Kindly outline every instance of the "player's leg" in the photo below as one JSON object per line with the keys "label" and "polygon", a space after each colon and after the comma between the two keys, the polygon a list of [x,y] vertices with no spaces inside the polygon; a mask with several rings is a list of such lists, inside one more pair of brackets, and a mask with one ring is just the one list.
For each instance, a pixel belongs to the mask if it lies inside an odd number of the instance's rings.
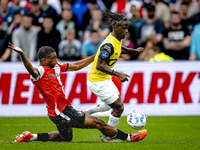
{"label": "player's leg", "polygon": [[29,141],[29,142],[34,141],[64,141],[64,140],[60,134],[59,131],[52,131],[54,132],[44,133],[32,134],[32,136]]}
{"label": "player's leg", "polygon": [[[109,117],[108,125],[112,126],[112,127],[116,128],[118,124],[122,113],[123,113],[124,107],[124,106],[121,100],[118,89],[112,81],[113,80],[104,80],[106,81],[97,82],[93,82],[87,81],[87,85],[91,92],[92,92],[101,99],[104,104],[104,106],[101,102],[101,104],[98,108],[98,104],[97,106],[94,106],[86,110],[86,114],[91,114],[95,112],[100,112],[108,110],[107,108],[112,108],[112,111]],[[103,136],[102,139],[102,141],[106,141],[105,142],[109,140],[110,142],[110,138],[108,137]],[[104,108],[106,109],[101,109],[102,107],[106,107]],[[118,142],[117,139],[116,142]],[[103,111],[100,111],[101,110]]]}
{"label": "player's leg", "polygon": [[112,109],[111,113],[109,117],[108,125],[112,126],[112,127],[116,128],[118,124],[122,113],[123,113],[124,109],[124,105],[122,101],[118,90],[114,83],[113,84],[112,80],[108,80],[108,82],[103,86],[105,86],[104,88],[104,92],[106,91],[108,92],[104,98],[102,95],[103,102],[111,107]]}
{"label": "player's leg", "polygon": [[[40,141],[71,141],[73,137],[72,128],[70,127],[71,119],[67,117],[64,113],[59,113],[61,114],[56,117],[49,117],[53,123],[57,126],[58,131],[47,133],[32,134],[28,131],[25,132],[20,135],[19,135],[12,141],[15,142],[23,142]],[[66,112],[70,113],[71,107],[69,107],[69,111],[67,108],[66,111]]]}
{"label": "player's leg", "polygon": [[115,89],[111,89],[113,88],[109,86],[111,80],[107,80],[98,82],[92,82],[88,80],[87,81],[87,86],[91,92],[95,94],[96,96],[100,98],[102,102],[101,103],[96,105],[89,108],[84,111],[86,115],[87,114],[89,115],[99,112],[103,112],[107,111],[111,109],[111,107],[104,102],[104,100],[110,97],[113,93]]}
{"label": "player's leg", "polygon": [[[120,95],[118,95],[118,99],[117,97],[117,93],[114,94],[104,102],[107,103],[112,109],[111,113],[109,117],[108,125],[114,127],[112,128],[116,128],[119,123],[120,117],[121,119],[121,114],[123,113],[124,107],[123,103],[122,103]],[[104,135],[103,135],[101,140],[104,142],[119,142],[119,141],[110,137],[108,137]],[[117,98],[117,100],[115,99]]]}
{"label": "player's leg", "polygon": [[103,112],[107,111],[111,109],[111,107],[103,102],[100,103],[85,110],[84,109],[85,114],[89,115],[99,112]]}
{"label": "player's leg", "polygon": [[69,121],[59,115],[56,117],[49,117],[54,124],[56,124],[58,131],[55,131],[47,133],[32,134],[28,131],[23,132],[21,135],[16,136],[16,138],[12,141],[15,142],[23,142],[40,141],[71,141],[73,137],[73,132],[72,128],[69,127]]}
{"label": "player's leg", "polygon": [[147,130],[143,130],[138,132],[127,134],[120,130],[114,128],[108,125],[102,120],[92,116],[86,115],[85,116],[85,120],[83,126],[83,128],[94,128],[98,129],[105,135],[110,137],[115,138],[126,141],[131,142],[135,142],[141,140],[143,140],[147,134]]}
{"label": "player's leg", "polygon": [[111,115],[110,113],[108,124],[109,125],[115,128],[116,128],[118,124],[122,113],[123,113],[124,107],[123,103],[122,103],[120,95],[119,94],[119,98],[111,104],[107,104],[103,102],[88,109],[87,109],[83,112],[86,112],[84,113],[90,115],[97,112],[104,112],[110,110],[112,107]]}
{"label": "player's leg", "polygon": [[104,121],[93,116],[85,115],[85,120],[83,125],[82,128],[92,128],[90,129],[94,128],[99,129],[103,134],[108,135],[112,137],[116,135],[117,134],[117,130],[110,126],[105,123]]}
{"label": "player's leg", "polygon": [[57,116],[55,117],[50,117],[49,115],[49,117],[51,120],[56,126],[59,132],[59,135],[58,132],[55,132],[50,135],[51,139],[55,141],[66,141],[70,142],[72,140],[73,136],[73,131],[70,125],[71,124],[71,120],[66,114],[66,112],[68,112],[67,108],[69,107],[67,105],[66,109]]}
{"label": "player's leg", "polygon": [[104,80],[106,81],[96,82],[87,81],[87,85],[91,92],[92,92],[102,100],[102,103],[101,103],[86,110],[84,112],[89,115],[97,112],[101,112],[109,110],[110,110],[111,107],[113,109],[111,114],[110,117],[109,125],[114,127],[114,128],[118,125],[120,117],[123,112],[124,108],[124,106],[121,100],[121,98],[118,90],[114,83],[113,84],[112,80]]}
{"label": "player's leg", "polygon": [[[121,98],[119,94],[117,100],[116,99],[113,103],[109,104],[110,103],[109,101],[107,102],[108,104],[112,109],[111,113],[109,117],[108,125],[112,126],[112,127],[116,128],[119,123],[119,121],[124,110],[124,105],[122,101],[121,102]],[[111,102],[113,101],[112,99]]]}
{"label": "player's leg", "polygon": [[25,142],[40,141],[64,141],[62,137],[58,131],[54,131],[49,133],[44,133],[32,134],[28,131],[26,131],[21,134],[17,136],[16,137],[13,141],[14,143],[19,142]]}

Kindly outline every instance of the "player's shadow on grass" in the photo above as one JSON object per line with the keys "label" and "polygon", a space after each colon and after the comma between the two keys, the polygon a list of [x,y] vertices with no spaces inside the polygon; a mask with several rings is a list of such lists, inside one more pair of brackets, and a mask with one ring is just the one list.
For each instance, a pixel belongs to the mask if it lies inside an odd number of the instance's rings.
{"label": "player's shadow on grass", "polygon": [[123,141],[119,142],[109,142],[95,141],[73,141],[68,143],[100,143],[111,144],[115,144],[128,143]]}

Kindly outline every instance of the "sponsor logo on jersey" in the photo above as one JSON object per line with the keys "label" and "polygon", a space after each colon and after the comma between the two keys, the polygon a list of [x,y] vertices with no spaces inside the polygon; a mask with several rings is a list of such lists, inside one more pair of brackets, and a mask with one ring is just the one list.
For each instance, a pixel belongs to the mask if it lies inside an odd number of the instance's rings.
{"label": "sponsor logo on jersey", "polygon": [[108,56],[108,52],[104,51],[102,53],[102,58],[107,58]]}
{"label": "sponsor logo on jersey", "polygon": [[48,78],[46,79],[54,78],[55,77],[59,77],[60,75],[60,73],[55,73],[57,74],[49,74]]}
{"label": "sponsor logo on jersey", "polygon": [[104,49],[105,49],[110,53],[111,53],[111,49],[108,45],[104,45]]}

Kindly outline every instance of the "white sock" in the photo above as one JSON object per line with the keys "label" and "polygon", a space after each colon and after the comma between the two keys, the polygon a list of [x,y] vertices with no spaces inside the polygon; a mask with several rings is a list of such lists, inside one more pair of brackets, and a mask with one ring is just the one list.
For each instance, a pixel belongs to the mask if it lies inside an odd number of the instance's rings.
{"label": "white sock", "polygon": [[104,112],[109,110],[112,108],[110,106],[104,103],[99,103],[101,104],[98,104],[89,108],[84,111],[86,113],[84,114],[90,115],[94,113],[100,112]]}
{"label": "white sock", "polygon": [[114,128],[116,128],[119,123],[120,118],[116,117],[115,117],[110,114],[109,118],[108,125]]}
{"label": "white sock", "polygon": [[126,141],[130,142],[131,140],[131,136],[132,135],[128,134]]}
{"label": "white sock", "polygon": [[29,139],[29,142],[37,140],[38,135],[37,134],[33,134],[32,133],[33,137]]}

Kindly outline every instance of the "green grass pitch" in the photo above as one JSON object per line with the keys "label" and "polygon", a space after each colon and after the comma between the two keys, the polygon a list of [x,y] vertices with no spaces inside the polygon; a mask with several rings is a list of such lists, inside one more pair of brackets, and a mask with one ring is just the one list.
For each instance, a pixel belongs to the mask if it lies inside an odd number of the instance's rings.
{"label": "green grass pitch", "polygon": [[[55,131],[56,129],[55,125],[52,123],[48,117],[0,117],[0,150],[44,150],[42,149],[49,150],[49,149],[56,150],[62,150],[66,149],[71,150],[195,150],[200,149],[200,116],[183,116],[177,117],[173,116],[167,117],[150,117],[149,115],[147,124],[144,128],[148,130],[148,133],[145,139],[141,141],[132,143],[125,142],[117,143],[101,143],[101,134],[98,130],[94,129],[73,129],[74,135],[72,142],[41,142],[37,141],[26,143],[12,143],[12,141],[17,134],[20,134],[24,131],[29,131],[32,133],[41,133]],[[126,117],[122,117],[119,124],[117,128],[122,130],[126,132],[135,132],[136,130],[131,129],[126,122]],[[108,121],[108,117],[99,117],[106,122]]]}

